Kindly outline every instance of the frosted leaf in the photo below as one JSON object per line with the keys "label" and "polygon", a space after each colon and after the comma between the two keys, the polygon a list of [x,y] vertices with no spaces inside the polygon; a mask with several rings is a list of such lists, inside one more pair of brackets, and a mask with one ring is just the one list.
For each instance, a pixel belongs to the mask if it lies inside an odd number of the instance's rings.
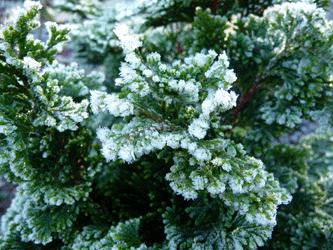
{"label": "frosted leaf", "polygon": [[181,193],[185,199],[185,200],[189,200],[191,199],[193,200],[197,198],[198,194],[196,191],[192,190],[188,189],[190,190],[185,190],[181,192],[183,193]]}
{"label": "frosted leaf", "polygon": [[29,9],[33,8],[42,9],[43,5],[42,7],[42,4],[38,1],[25,0],[24,3],[24,8],[29,10]]}
{"label": "frosted leaf", "polygon": [[214,195],[222,193],[225,191],[226,187],[222,182],[218,181],[215,182],[217,183],[213,183],[211,184],[207,187],[207,191],[212,195]]}
{"label": "frosted leaf", "polygon": [[225,75],[224,77],[225,81],[226,81],[230,84],[236,81],[237,79],[237,78],[233,70],[227,70]]}
{"label": "frosted leaf", "polygon": [[209,161],[211,158],[211,153],[205,149],[201,148],[197,148],[194,152],[195,153],[192,153],[195,158],[199,161]]}
{"label": "frosted leaf", "polygon": [[135,161],[134,148],[132,145],[123,145],[119,150],[118,155],[120,159],[122,159],[127,162],[132,162],[134,159]]}
{"label": "frosted leaf", "polygon": [[110,129],[103,127],[101,127],[97,129],[96,134],[97,132],[97,137],[103,142],[108,142],[106,141],[112,140],[112,133]]}
{"label": "frosted leaf", "polygon": [[49,35],[49,39],[52,34],[52,29],[58,26],[59,25],[55,22],[54,22],[49,21],[45,22],[45,27]]}
{"label": "frosted leaf", "polygon": [[228,163],[224,163],[222,166],[223,169],[228,172],[231,170],[232,170],[232,166]]}
{"label": "frosted leaf", "polygon": [[156,76],[153,76],[152,80],[155,82],[160,82],[160,81],[159,77],[155,75]]}
{"label": "frosted leaf", "polygon": [[[128,102],[119,100],[118,102],[109,103],[108,108],[111,114],[112,114],[116,116],[120,116],[125,117],[130,115],[134,113],[134,108],[132,104]],[[112,98],[111,100],[117,100]]]}
{"label": "frosted leaf", "polygon": [[160,64],[159,66],[159,70],[163,72],[165,72],[167,68],[165,64]]}
{"label": "frosted leaf", "polygon": [[132,66],[130,67],[137,68],[140,66],[141,60],[132,50],[131,52],[126,54],[125,60]]}
{"label": "frosted leaf", "polygon": [[235,157],[237,154],[236,148],[232,145],[230,145],[227,147],[227,151],[230,156]]}
{"label": "frosted leaf", "polygon": [[214,111],[216,107],[214,101],[214,99],[212,98],[207,98],[203,101],[202,106],[202,110],[203,114],[209,116],[211,112],[213,112]]}
{"label": "frosted leaf", "polygon": [[151,70],[147,69],[146,68],[143,72],[144,75],[149,78],[150,77],[151,77],[153,73],[152,72]]}
{"label": "frosted leaf", "polygon": [[25,69],[29,69],[33,71],[39,71],[42,65],[34,59],[30,57],[27,56],[23,58],[24,68]]}
{"label": "frosted leaf", "polygon": [[231,188],[234,193],[243,193],[247,190],[244,190],[242,186],[244,182],[243,180],[236,178],[234,178],[229,181],[229,184]]}
{"label": "frosted leaf", "polygon": [[189,133],[194,136],[200,139],[204,138],[207,132],[207,130],[209,127],[209,126],[208,122],[202,119],[198,118],[199,119],[195,119],[190,125],[188,129]]}
{"label": "frosted leaf", "polygon": [[213,158],[215,159],[211,160],[211,163],[216,166],[221,166],[223,164],[224,160],[220,158]]}
{"label": "frosted leaf", "polygon": [[174,149],[178,148],[180,146],[181,138],[184,136],[177,134],[171,134],[166,137],[166,142],[168,146]]}
{"label": "frosted leaf", "polygon": [[121,44],[122,48],[126,50],[133,51],[137,48],[141,46],[142,46],[142,42],[139,39],[138,35],[131,34],[131,33],[128,26],[125,24],[117,24],[116,29],[115,27],[114,32],[117,36],[121,42]]}
{"label": "frosted leaf", "polygon": [[147,57],[147,59],[148,63],[153,64],[154,62],[158,62],[156,63],[160,62],[161,58],[160,54],[156,52],[152,52],[154,53],[150,53]]}
{"label": "frosted leaf", "polygon": [[114,30],[114,33],[119,37],[117,38],[121,38],[129,35],[129,27],[125,24],[118,24]]}
{"label": "frosted leaf", "polygon": [[96,114],[100,111],[98,110],[105,111],[107,106],[107,105],[105,101],[106,95],[106,93],[100,91],[92,90],[91,92],[90,90],[91,97],[90,95],[90,100],[92,111],[95,115]]}
{"label": "frosted leaf", "polygon": [[152,147],[154,148],[161,149],[165,146],[166,142],[166,138],[163,136],[158,137],[158,136],[154,138],[152,138],[151,143]]}
{"label": "frosted leaf", "polygon": [[56,125],[56,119],[53,117],[48,115],[45,120],[44,124],[47,126],[50,126],[51,127]]}

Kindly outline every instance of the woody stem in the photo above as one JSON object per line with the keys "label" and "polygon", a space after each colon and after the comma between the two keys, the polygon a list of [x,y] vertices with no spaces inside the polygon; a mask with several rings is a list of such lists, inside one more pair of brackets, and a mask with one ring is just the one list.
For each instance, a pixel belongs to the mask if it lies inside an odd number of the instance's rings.
{"label": "woody stem", "polygon": [[247,93],[244,94],[244,93],[241,94],[240,101],[236,107],[234,113],[234,118],[232,119],[236,119],[239,113],[244,107],[246,104],[256,92],[260,87],[258,87],[259,83],[267,77],[268,73],[274,66],[278,60],[282,55],[285,49],[285,47],[283,46],[279,53],[276,56],[270,60],[268,65],[265,70],[262,74],[258,75],[254,82],[252,86]]}
{"label": "woody stem", "polygon": [[217,7],[220,2],[220,0],[214,0],[212,4],[211,10],[211,14],[215,14],[217,9]]}

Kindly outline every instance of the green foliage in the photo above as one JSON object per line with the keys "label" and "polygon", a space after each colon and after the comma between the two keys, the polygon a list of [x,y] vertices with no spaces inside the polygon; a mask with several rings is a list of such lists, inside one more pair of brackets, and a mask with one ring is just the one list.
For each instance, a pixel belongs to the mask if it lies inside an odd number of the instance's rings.
{"label": "green foliage", "polygon": [[85,18],[89,15],[94,14],[98,11],[99,11],[101,7],[98,1],[99,0],[82,0],[78,1],[70,0],[56,0],[55,2],[55,6],[59,8],[62,11],[64,11],[78,14],[81,18]]}
{"label": "green foliage", "polygon": [[[119,73],[120,62],[123,60],[122,51],[119,45],[119,41],[113,31],[117,22],[117,16],[118,12],[110,7],[102,8],[98,2],[92,3],[89,1],[82,1],[86,4],[75,4],[72,2],[58,1],[58,5],[63,9],[75,13],[79,12],[81,17],[80,19],[73,19],[73,24],[76,28],[72,30],[70,47],[74,50],[74,57],[89,65],[87,67],[97,67],[102,65],[104,68],[105,78],[104,85],[110,92],[118,89],[114,85],[114,81],[117,77]],[[96,5],[96,9],[87,8]]]}
{"label": "green foliage", "polygon": [[73,249],[105,249],[110,249],[115,247],[118,249],[134,249],[143,250],[148,248],[145,245],[141,243],[138,233],[138,229],[140,221],[139,217],[138,219],[129,220],[123,223],[119,223],[116,227],[111,227],[111,229],[102,237],[101,231],[100,227],[89,226],[84,228],[83,231],[71,247]]}
{"label": "green foliage", "polygon": [[[278,223],[273,233],[273,237],[263,249],[330,249],[332,242],[332,234],[333,230],[332,219],[332,195],[331,190],[332,184],[332,171],[329,157],[324,157],[325,154],[330,155],[332,143],[331,140],[331,133],[318,133],[307,136],[302,141],[303,146],[299,147],[283,146],[275,146],[274,151],[268,153],[267,162],[271,163],[271,169],[273,169],[273,164],[280,164],[280,167],[275,169],[274,175],[278,177],[282,186],[292,188],[293,196],[292,202],[287,206],[281,207],[281,211],[277,217]],[[288,162],[291,169],[285,168],[281,163],[287,164]],[[274,155],[278,161],[271,161]],[[294,182],[296,186],[289,186]],[[296,181],[292,182],[293,177]]]}
{"label": "green foliage", "polygon": [[[36,20],[41,4],[27,0],[23,7],[14,11],[12,20],[0,29],[0,172],[17,185],[17,193],[10,207],[1,219],[0,249],[68,250],[133,249],[331,249],[333,242],[333,164],[332,104],[333,26],[326,18],[323,8],[329,1],[205,1],[153,0],[131,5],[124,13],[124,4],[112,5],[112,1],[56,1],[60,10],[78,14],[69,27],[49,22],[45,24],[50,37],[45,43],[31,35],[40,24]],[[297,145],[277,144],[278,137],[297,128],[305,118],[322,122],[322,131],[303,138]],[[54,59],[70,36],[73,51],[80,64],[63,65]]]}

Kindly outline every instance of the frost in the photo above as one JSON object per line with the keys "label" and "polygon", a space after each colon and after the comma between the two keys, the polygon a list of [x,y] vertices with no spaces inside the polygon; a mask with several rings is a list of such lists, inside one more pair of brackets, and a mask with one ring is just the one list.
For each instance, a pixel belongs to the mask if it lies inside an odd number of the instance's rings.
{"label": "frost", "polygon": [[232,170],[232,166],[230,164],[226,163],[225,162],[222,166],[223,169],[228,172]]}
{"label": "frost", "polygon": [[205,149],[201,148],[197,148],[199,149],[194,150],[193,156],[199,161],[209,161],[211,158],[211,153]]}
{"label": "frost", "polygon": [[195,119],[190,125],[188,129],[189,133],[194,136],[198,138],[199,139],[201,139],[205,137],[207,129],[209,128],[209,126],[208,122],[201,119]]}
{"label": "frost", "polygon": [[192,180],[194,189],[199,190],[203,190],[205,187],[207,182],[208,182],[206,178],[201,176],[194,176],[196,177],[192,177]]}
{"label": "frost", "polygon": [[114,32],[117,36],[121,42],[121,44],[122,48],[126,50],[133,51],[137,48],[141,46],[142,46],[142,42],[140,41],[138,36],[131,33],[128,26],[125,24],[118,24],[114,30]]}
{"label": "frost", "polygon": [[152,80],[155,82],[160,82],[160,81],[159,77],[155,75],[156,76],[153,76]]}
{"label": "frost", "polygon": [[24,8],[27,9],[35,8],[40,9],[43,7],[41,3],[38,1],[25,0],[24,3]]}
{"label": "frost", "polygon": [[34,59],[30,57],[27,57],[27,56],[23,58],[24,67],[25,69],[29,69],[33,71],[38,71],[40,70],[42,65]]}
{"label": "frost", "polygon": [[149,78],[150,77],[151,77],[153,73],[152,72],[151,70],[147,69],[146,68],[143,72],[144,75]]}

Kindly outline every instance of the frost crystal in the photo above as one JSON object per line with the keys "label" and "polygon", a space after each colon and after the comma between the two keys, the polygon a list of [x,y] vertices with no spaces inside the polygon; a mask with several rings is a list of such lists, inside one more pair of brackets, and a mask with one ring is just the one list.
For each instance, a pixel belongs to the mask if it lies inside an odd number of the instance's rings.
{"label": "frost crystal", "polygon": [[114,30],[114,32],[117,36],[121,42],[121,45],[123,49],[133,51],[137,48],[141,46],[142,46],[142,42],[139,39],[138,35],[131,34],[129,28],[126,24],[118,24]]}
{"label": "frost crystal", "polygon": [[188,129],[189,133],[194,136],[198,138],[199,139],[203,139],[206,134],[206,132],[209,127],[209,126],[208,122],[201,119],[195,119],[190,125]]}
{"label": "frost crystal", "polygon": [[24,8],[26,9],[30,9],[34,7],[38,8],[36,9],[40,9],[42,8],[42,4],[38,1],[25,0],[24,3]]}
{"label": "frost crystal", "polygon": [[25,69],[29,69],[33,71],[38,71],[40,70],[42,65],[34,59],[30,57],[27,57],[27,56],[23,58],[24,67]]}

